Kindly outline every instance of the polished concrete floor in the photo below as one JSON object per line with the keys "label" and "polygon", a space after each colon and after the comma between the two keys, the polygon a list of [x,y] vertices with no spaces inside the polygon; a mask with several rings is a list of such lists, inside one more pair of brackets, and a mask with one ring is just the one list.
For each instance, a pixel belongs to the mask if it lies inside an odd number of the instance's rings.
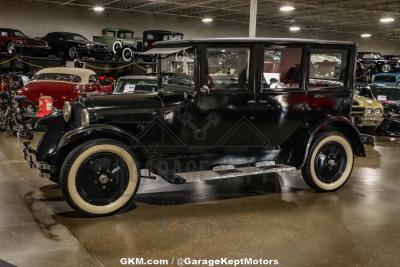
{"label": "polished concrete floor", "polygon": [[169,259],[181,257],[203,258],[208,259],[224,257],[235,258],[245,257],[278,259],[281,266],[400,266],[400,142],[384,140],[367,149],[368,157],[357,159],[351,180],[338,192],[325,194],[314,194],[302,180],[298,173],[278,176],[258,177],[174,186],[158,180],[145,180],[141,183],[135,209],[114,216],[101,218],[82,218],[68,207],[56,185],[46,180],[35,176],[22,159],[19,139],[0,133],[0,266],[55,266],[61,264],[65,266],[119,266],[120,258],[125,257],[164,258]]}

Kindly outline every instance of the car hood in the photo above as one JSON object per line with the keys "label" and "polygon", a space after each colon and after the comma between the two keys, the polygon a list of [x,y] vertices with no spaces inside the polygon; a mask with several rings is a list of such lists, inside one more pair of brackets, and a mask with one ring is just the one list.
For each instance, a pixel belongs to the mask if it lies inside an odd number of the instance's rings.
{"label": "car hood", "polygon": [[367,108],[371,108],[375,109],[379,108],[383,109],[382,103],[381,105],[378,101],[377,101],[373,99],[368,98],[360,96],[354,96],[354,101],[356,106],[359,106]]}
{"label": "car hood", "polygon": [[166,110],[185,104],[187,102],[187,98],[185,94],[180,92],[155,92],[157,93],[139,94],[133,94],[94,96],[83,98],[83,105],[87,108],[100,119],[108,118],[109,119],[121,120],[129,115],[137,114],[138,115],[159,114]]}

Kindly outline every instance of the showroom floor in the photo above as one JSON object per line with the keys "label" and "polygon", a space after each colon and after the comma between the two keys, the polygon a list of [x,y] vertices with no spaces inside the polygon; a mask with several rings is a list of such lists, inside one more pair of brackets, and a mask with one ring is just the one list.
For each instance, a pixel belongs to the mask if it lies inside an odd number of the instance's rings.
{"label": "showroom floor", "polygon": [[337,193],[317,194],[310,191],[298,174],[254,178],[218,181],[212,183],[172,186],[161,181],[144,180],[140,187],[136,209],[114,216],[102,218],[81,218],[68,207],[56,186],[45,179],[36,177],[23,160],[17,139],[2,133],[0,139],[0,266],[9,266],[5,263],[20,266],[52,266],[61,262],[67,266],[117,266],[121,257],[167,258],[188,257],[196,258],[243,257],[258,257],[278,259],[282,266],[312,266],[317,264],[341,266],[395,266],[400,259],[400,236],[399,221],[400,181],[398,159],[400,152],[400,142],[386,140],[378,143],[374,148],[368,147],[368,158],[358,159],[351,180]]}

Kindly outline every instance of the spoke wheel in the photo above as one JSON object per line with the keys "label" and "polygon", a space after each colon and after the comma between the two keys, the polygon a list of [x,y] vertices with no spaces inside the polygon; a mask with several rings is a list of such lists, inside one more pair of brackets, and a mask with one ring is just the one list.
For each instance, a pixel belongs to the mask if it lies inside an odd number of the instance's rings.
{"label": "spoke wheel", "polygon": [[70,58],[73,59],[77,58],[78,57],[78,53],[76,48],[75,47],[71,47],[68,52]]}
{"label": "spoke wheel", "polygon": [[122,52],[122,56],[123,60],[127,62],[132,61],[133,57],[133,53],[134,54],[132,49],[128,47],[124,48]]}
{"label": "spoke wheel", "polygon": [[7,44],[7,53],[10,55],[14,54],[15,50],[15,48],[14,44],[11,42]]}
{"label": "spoke wheel", "polygon": [[109,153],[100,153],[92,156],[85,160],[79,168],[76,177],[76,188],[80,196],[86,201],[95,205],[106,205],[115,201],[122,196],[127,187],[129,179],[129,170],[122,158],[115,154]]}
{"label": "spoke wheel", "polygon": [[308,154],[306,163],[302,168],[302,172],[304,179],[308,185],[318,192],[328,192],[337,190],[347,182],[351,174],[354,163],[354,155],[352,146],[348,140],[341,134],[337,132],[325,132],[316,138]]}
{"label": "spoke wheel", "polygon": [[60,178],[60,184],[62,191],[70,205],[78,211],[91,216],[109,215],[129,206],[132,203],[140,182],[139,167],[134,156],[130,151],[129,147],[116,141],[109,139],[97,139],[83,144],[71,151],[65,160],[61,169]]}

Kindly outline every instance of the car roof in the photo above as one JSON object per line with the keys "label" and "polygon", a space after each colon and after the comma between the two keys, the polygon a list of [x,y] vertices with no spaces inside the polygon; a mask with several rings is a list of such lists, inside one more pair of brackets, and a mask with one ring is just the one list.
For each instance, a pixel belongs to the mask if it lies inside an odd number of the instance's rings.
{"label": "car roof", "polygon": [[291,43],[310,44],[314,44],[337,45],[343,45],[354,46],[358,45],[355,42],[347,41],[321,40],[317,39],[287,38],[265,38],[261,37],[253,38],[242,37],[240,38],[206,38],[186,40],[177,40],[161,41],[154,43],[158,46],[181,45],[188,46],[186,45],[206,43],[204,44],[217,43],[275,43],[284,44]]}
{"label": "car roof", "polygon": [[20,30],[9,28],[0,28],[0,31],[20,31]]}
{"label": "car roof", "polygon": [[143,76],[137,75],[131,75],[129,76],[123,76],[118,79],[120,79],[125,80],[130,79],[134,79],[151,80],[157,80],[157,77],[155,76],[147,76],[141,75]]}
{"label": "car roof", "polygon": [[87,84],[89,81],[89,76],[97,74],[93,71],[88,69],[79,68],[59,67],[53,67],[51,68],[46,68],[39,71],[35,74],[54,73],[65,74],[69,74],[78,76],[82,79],[81,80],[80,84]]}
{"label": "car roof", "polygon": [[184,33],[171,31],[165,30],[147,30],[142,33],[149,33],[154,32],[159,33],[174,34],[172,35],[176,34],[180,34],[184,35],[182,34]]}
{"label": "car roof", "polygon": [[104,28],[103,31],[117,31],[130,32],[134,32],[133,30],[123,29],[124,28],[119,28],[115,27],[117,28],[107,27],[109,28]]}

